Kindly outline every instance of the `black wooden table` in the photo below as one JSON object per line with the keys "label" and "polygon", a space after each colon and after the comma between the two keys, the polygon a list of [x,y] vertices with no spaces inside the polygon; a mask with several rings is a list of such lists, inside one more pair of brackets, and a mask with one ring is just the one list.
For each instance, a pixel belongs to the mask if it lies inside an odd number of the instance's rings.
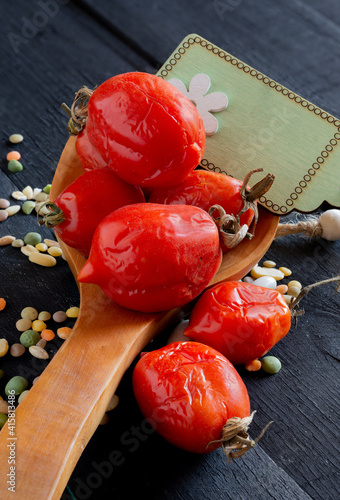
{"label": "black wooden table", "polygon": [[[172,1],[146,0],[142,2],[123,0],[46,0],[30,1],[1,2],[0,111],[1,115],[0,170],[0,197],[9,198],[13,191],[29,185],[42,188],[51,181],[60,155],[68,137],[67,120],[59,106],[62,101],[71,102],[75,91],[84,84],[91,87],[116,74],[135,70],[155,73],[187,33],[197,33],[336,116],[340,116],[339,82],[340,78],[340,10],[338,0],[277,0]],[[274,376],[240,370],[249,391],[253,409],[258,409],[251,433],[254,437],[270,419],[275,422],[254,450],[241,459],[228,465],[222,450],[203,456],[192,455],[169,445],[147,426],[134,400],[131,385],[131,369],[127,371],[117,391],[120,400],[107,425],[100,426],[85,450],[64,492],[63,499],[126,499],[144,496],[150,499],[264,499],[335,499],[340,497],[338,438],[339,434],[339,296],[334,294],[335,286],[329,285],[310,294],[304,304],[306,313],[292,332],[271,351],[282,361],[282,370]],[[78,290],[66,262],[60,259],[56,267],[47,269],[31,264],[18,248],[0,247],[0,296],[7,300],[7,307],[0,314],[1,337],[6,337],[11,345],[19,339],[15,324],[23,307],[28,306],[53,313],[79,304]],[[266,256],[293,269],[293,276],[305,285],[334,275],[340,271],[340,244],[289,236],[273,243]],[[13,375],[24,375],[31,383],[43,370],[48,361],[34,359],[27,353],[21,358],[13,358],[8,354],[0,360],[0,365],[6,374],[0,382],[0,390],[3,397],[5,383]],[[43,237],[54,237],[50,230],[38,227],[36,217],[21,212],[0,223],[0,237],[9,234],[21,238],[29,231],[40,231]],[[6,153],[17,148],[22,154],[23,172],[11,173],[7,170]],[[15,148],[7,140],[11,133],[23,133],[24,141]],[[169,332],[164,332],[148,347],[152,349],[165,343]],[[49,343],[48,350],[52,356],[63,341],[57,339]],[[90,372],[84,384],[84,398],[92,377]],[[32,475],[36,467],[49,467],[46,463],[32,464]]]}

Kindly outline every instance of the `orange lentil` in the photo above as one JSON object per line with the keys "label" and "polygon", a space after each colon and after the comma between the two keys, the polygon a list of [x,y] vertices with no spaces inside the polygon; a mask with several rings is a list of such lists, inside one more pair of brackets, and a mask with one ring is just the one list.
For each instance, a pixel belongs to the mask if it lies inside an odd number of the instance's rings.
{"label": "orange lentil", "polygon": [[44,329],[43,331],[42,329],[40,336],[41,334],[42,339],[46,339],[44,340],[49,341],[52,340],[55,336],[55,334],[52,330],[48,329]]}
{"label": "orange lentil", "polygon": [[256,371],[260,370],[262,365],[260,360],[258,359],[256,359],[245,365],[245,369],[249,371]]}
{"label": "orange lentil", "polygon": [[72,331],[72,328],[66,327],[62,327],[57,330],[57,334],[60,338],[65,339],[69,336]]}
{"label": "orange lentil", "polygon": [[7,161],[16,160],[18,161],[21,157],[21,154],[17,151],[12,151],[8,153],[6,159],[7,157]]}
{"label": "orange lentil", "polygon": [[286,294],[288,290],[288,286],[283,284],[279,285],[275,288],[275,290],[283,295],[285,295]]}
{"label": "orange lentil", "polygon": [[0,298],[0,311],[4,309],[6,306],[6,300],[4,298]]}

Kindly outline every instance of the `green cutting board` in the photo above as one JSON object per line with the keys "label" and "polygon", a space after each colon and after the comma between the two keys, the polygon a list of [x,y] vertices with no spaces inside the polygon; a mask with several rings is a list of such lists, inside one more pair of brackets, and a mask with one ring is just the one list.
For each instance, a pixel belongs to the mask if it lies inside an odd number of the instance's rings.
{"label": "green cutting board", "polygon": [[253,184],[267,173],[275,174],[274,184],[266,194],[259,199],[262,205],[275,214],[286,215],[292,211],[311,212],[316,210],[324,200],[336,207],[340,207],[340,121],[333,116],[221,49],[196,34],[191,34],[186,37],[160,69],[158,75],[167,80],[174,78],[181,80],[187,88],[195,74],[204,73],[210,77],[211,86],[206,95],[215,92],[225,93],[228,98],[228,106],[222,111],[213,114],[218,122],[218,129],[215,134],[207,137],[204,158],[200,164],[203,168],[227,174],[242,180],[249,171],[258,168],[263,168],[263,173],[256,173],[251,180]]}

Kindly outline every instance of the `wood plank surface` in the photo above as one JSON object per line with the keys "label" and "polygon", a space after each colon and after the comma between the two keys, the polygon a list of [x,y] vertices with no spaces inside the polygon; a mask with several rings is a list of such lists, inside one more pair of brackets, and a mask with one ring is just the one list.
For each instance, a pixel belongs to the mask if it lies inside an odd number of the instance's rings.
{"label": "wood plank surface", "polygon": [[[1,59],[0,63],[1,91],[0,95],[1,143],[0,197],[8,198],[12,191],[26,186],[43,187],[50,182],[67,138],[66,119],[59,107],[62,101],[71,102],[75,91],[83,84],[94,86],[114,74],[134,70],[155,72],[187,33],[196,32],[336,116],[340,117],[339,82],[340,20],[338,3],[333,0],[322,2],[253,0],[212,2],[175,0],[170,4],[155,0],[142,2],[78,0],[73,1],[45,0],[28,2],[19,0],[0,4]],[[139,411],[132,392],[131,377],[134,363],[127,371],[117,391],[121,403],[110,415],[109,424],[99,427],[83,453],[63,495],[63,499],[127,499],[143,495],[153,500],[317,499],[334,500],[340,496],[338,439],[339,419],[339,295],[334,294],[335,286],[329,285],[309,294],[304,300],[305,315],[300,318],[297,325],[272,351],[282,362],[282,371],[273,376],[239,370],[248,388],[253,409],[257,411],[250,433],[254,438],[269,420],[275,421],[255,449],[238,461],[228,464],[222,450],[203,456],[192,455],[169,445],[150,428]],[[53,313],[79,304],[78,290],[66,262],[59,260],[55,268],[45,269],[32,265],[18,248],[0,247],[0,295],[8,300],[6,309],[0,312],[1,337],[7,338],[10,344],[19,340],[15,324],[23,307],[30,306]],[[334,275],[340,271],[340,244],[291,236],[275,241],[266,256],[293,269],[293,277],[305,285]],[[0,382],[0,393],[3,398],[6,381],[14,375],[24,375],[31,384],[49,362],[30,357],[27,352],[22,358],[12,358],[9,354],[0,359],[0,367],[6,374]],[[6,234],[22,237],[29,231],[39,230],[44,237],[54,237],[50,230],[38,227],[34,215],[19,213],[0,224],[0,237]],[[5,157],[9,149],[18,149],[22,153],[23,171],[16,174],[8,173]],[[12,132],[24,133],[24,142],[13,148],[6,141]],[[164,344],[170,332],[165,330],[148,347],[148,351]],[[47,345],[50,357],[56,353],[62,342],[58,338]],[[37,432],[45,432],[37,410],[30,418],[37,420]],[[56,8],[55,15],[46,14],[47,4]],[[90,372],[84,387],[84,399],[92,377]],[[31,465],[33,474],[36,467],[49,467],[43,462]],[[33,31],[29,33],[29,22],[34,22]],[[10,32],[22,38],[9,37]],[[72,327],[74,319],[66,323]]]}

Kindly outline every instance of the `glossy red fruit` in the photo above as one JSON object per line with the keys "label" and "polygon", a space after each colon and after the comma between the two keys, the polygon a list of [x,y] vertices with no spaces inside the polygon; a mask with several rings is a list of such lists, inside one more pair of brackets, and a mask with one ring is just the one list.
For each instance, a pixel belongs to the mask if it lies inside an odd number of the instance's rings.
{"label": "glossy red fruit", "polygon": [[[227,214],[237,216],[243,207],[244,203],[240,192],[243,181],[234,178],[226,175],[214,172],[201,170],[196,170],[190,174],[183,182],[174,186],[153,189],[148,198],[148,202],[170,204],[185,204],[197,206],[208,212],[213,205],[219,205],[224,209]],[[240,225],[246,224],[249,228],[254,217],[254,213],[252,209],[247,209],[240,217]],[[223,252],[229,250],[221,243]]]}
{"label": "glossy red fruit", "polygon": [[196,297],[209,283],[219,268],[222,258],[217,227],[209,215],[197,207],[181,205],[172,206],[144,203],[121,208],[104,219],[97,228],[94,236],[89,259],[78,275],[78,281],[98,284],[108,296],[124,307],[144,312],[157,312],[184,305]]}
{"label": "glossy red fruit", "polygon": [[183,333],[189,338],[206,344],[216,349],[228,358],[230,362],[236,365],[245,364],[265,355],[273,346],[287,334],[291,326],[291,312],[282,295],[274,290],[242,282],[226,282],[217,285],[203,293],[195,305],[191,313],[189,325]]}
{"label": "glossy red fruit", "polygon": [[222,444],[209,442],[221,439],[223,427],[231,417],[238,417],[242,418],[250,416],[250,404],[247,390],[241,378],[231,363],[221,354],[208,346],[194,342],[176,342],[160,349],[144,354],[136,364],[133,374],[133,388],[136,399],[143,414],[161,435],[168,441],[178,447],[194,453],[206,453],[214,450]]}
{"label": "glossy red fruit", "polygon": [[205,133],[202,119],[196,108],[189,99],[168,82],[154,75],[137,72],[118,75],[107,80],[95,89],[89,100],[86,128],[89,140],[107,164],[120,176],[129,183],[143,187],[167,186],[183,181],[186,177],[199,163],[203,155],[205,143]]}
{"label": "glossy red fruit", "polygon": [[60,194],[50,206],[50,213],[42,219],[48,227],[53,227],[57,235],[68,245],[85,255],[89,255],[94,232],[102,219],[115,210],[123,206],[143,202],[145,198],[140,188],[126,183],[109,168],[103,168],[86,172],[79,177]]}
{"label": "glossy red fruit", "polygon": [[88,137],[86,127],[76,136],[76,141],[75,145],[78,156],[83,168],[85,171],[108,167],[106,163],[95,148],[90,141]]}

